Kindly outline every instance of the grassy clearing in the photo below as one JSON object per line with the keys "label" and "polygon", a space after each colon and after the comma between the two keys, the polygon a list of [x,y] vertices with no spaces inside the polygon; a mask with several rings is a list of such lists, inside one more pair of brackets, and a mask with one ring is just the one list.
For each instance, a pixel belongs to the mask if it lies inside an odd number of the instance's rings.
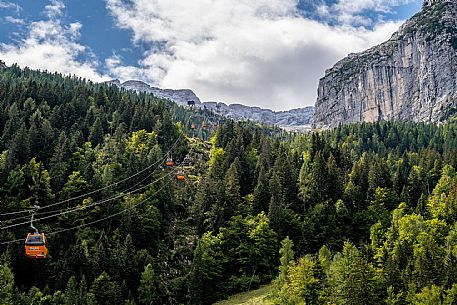
{"label": "grassy clearing", "polygon": [[273,287],[270,285],[266,285],[257,290],[252,291],[235,295],[231,297],[227,300],[219,302],[213,305],[272,305],[272,303],[265,299]]}

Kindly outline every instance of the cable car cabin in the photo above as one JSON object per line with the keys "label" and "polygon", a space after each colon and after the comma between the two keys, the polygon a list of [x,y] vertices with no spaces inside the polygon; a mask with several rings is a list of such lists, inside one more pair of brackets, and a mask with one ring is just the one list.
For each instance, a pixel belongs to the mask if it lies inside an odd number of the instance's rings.
{"label": "cable car cabin", "polygon": [[167,159],[165,164],[170,167],[172,167],[174,165],[173,160],[174,159],[169,158]]}
{"label": "cable car cabin", "polygon": [[195,130],[195,125],[193,123],[191,126],[192,131],[194,128]]}
{"label": "cable car cabin", "polygon": [[184,174],[181,170],[181,172],[178,172],[176,176],[177,180],[180,181],[185,181],[186,179]]}
{"label": "cable car cabin", "polygon": [[188,167],[186,166],[191,166],[192,164],[192,158],[187,154],[184,159],[182,163],[182,165]]}
{"label": "cable car cabin", "polygon": [[34,259],[43,259],[47,257],[48,249],[47,251],[45,234],[36,232],[34,233],[28,233],[25,243],[25,251],[26,257]]}
{"label": "cable car cabin", "polygon": [[207,127],[207,125],[205,121],[204,120],[202,127],[204,129],[208,128]]}

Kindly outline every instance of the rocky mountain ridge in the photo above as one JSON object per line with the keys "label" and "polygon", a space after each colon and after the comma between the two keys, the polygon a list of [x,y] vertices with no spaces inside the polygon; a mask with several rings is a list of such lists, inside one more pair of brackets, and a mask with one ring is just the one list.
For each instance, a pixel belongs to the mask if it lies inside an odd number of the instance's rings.
{"label": "rocky mountain ridge", "polygon": [[327,128],[353,122],[370,122],[382,120],[406,120],[428,122],[441,122],[457,113],[457,0],[429,0],[424,2],[423,9],[404,24],[387,42],[359,54],[351,54],[326,72],[325,77],[320,80],[315,115],[315,128]]}
{"label": "rocky mountain ridge", "polygon": [[313,122],[314,107],[309,107],[277,112],[271,110],[258,107],[252,107],[239,104],[232,104],[228,105],[221,102],[202,102],[192,90],[188,89],[181,89],[177,90],[169,89],[162,89],[150,86],[144,82],[133,80],[122,83],[118,80],[114,80],[106,82],[129,90],[142,91],[150,93],[157,97],[172,100],[181,105],[186,106],[188,101],[195,101],[195,107],[208,109],[235,120],[247,120],[259,122],[271,125],[276,125],[292,131],[309,131]]}

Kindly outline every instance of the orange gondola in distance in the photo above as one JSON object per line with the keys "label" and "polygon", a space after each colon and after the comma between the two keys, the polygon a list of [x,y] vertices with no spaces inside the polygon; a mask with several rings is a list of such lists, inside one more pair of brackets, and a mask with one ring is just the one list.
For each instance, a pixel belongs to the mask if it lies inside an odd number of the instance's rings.
{"label": "orange gondola in distance", "polygon": [[165,163],[167,166],[172,167],[174,164],[172,157],[169,155],[168,156]]}
{"label": "orange gondola in distance", "polygon": [[183,171],[178,171],[176,175],[177,180],[180,181],[185,181],[186,179],[186,178]]}
{"label": "orange gondola in distance", "polygon": [[202,128],[205,129],[207,128],[207,125],[205,120],[202,125]]}
{"label": "orange gondola in distance", "polygon": [[195,123],[194,125],[192,122],[191,127],[192,130],[195,129]]}
{"label": "orange gondola in distance", "polygon": [[46,238],[44,233],[40,233],[37,231],[33,232],[35,233],[28,233],[25,243],[25,251],[26,257],[33,259],[44,259],[47,257],[48,251],[46,244]]}

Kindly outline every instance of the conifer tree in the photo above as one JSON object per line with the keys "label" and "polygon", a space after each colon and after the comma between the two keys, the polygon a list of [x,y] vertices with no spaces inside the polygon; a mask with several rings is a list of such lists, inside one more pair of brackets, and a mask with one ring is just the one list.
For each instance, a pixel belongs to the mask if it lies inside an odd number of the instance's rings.
{"label": "conifer tree", "polygon": [[141,275],[141,279],[139,289],[138,287],[140,304],[148,305],[152,304],[156,304],[158,300],[158,293],[157,293],[159,282],[158,284],[158,279],[154,272],[153,267],[150,263],[144,269]]}
{"label": "conifer tree", "polygon": [[231,216],[233,216],[237,210],[239,205],[240,205],[242,200],[240,192],[241,192],[240,185],[239,171],[240,163],[237,157],[234,162],[230,166],[227,172],[225,180],[225,192],[226,204],[224,208],[224,220],[229,220]]}
{"label": "conifer tree", "polygon": [[258,214],[262,212],[268,213],[268,206],[271,195],[269,191],[269,185],[267,173],[267,170],[264,165],[261,165],[256,186],[253,193],[253,210],[254,214]]}
{"label": "conifer tree", "polygon": [[103,142],[103,126],[100,117],[97,117],[94,122],[90,129],[89,141],[91,142],[94,147]]}
{"label": "conifer tree", "polygon": [[3,305],[13,305],[14,283],[14,276],[12,272],[8,266],[4,263],[0,265],[0,304]]}

